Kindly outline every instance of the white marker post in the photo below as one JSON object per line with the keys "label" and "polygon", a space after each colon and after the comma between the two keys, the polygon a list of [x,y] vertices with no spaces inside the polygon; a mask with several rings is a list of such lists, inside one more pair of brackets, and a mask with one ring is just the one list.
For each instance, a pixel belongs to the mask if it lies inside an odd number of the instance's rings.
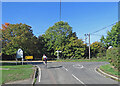
{"label": "white marker post", "polygon": [[56,53],[57,51],[57,59],[59,59],[59,52],[63,52],[62,51],[58,51],[57,49]]}

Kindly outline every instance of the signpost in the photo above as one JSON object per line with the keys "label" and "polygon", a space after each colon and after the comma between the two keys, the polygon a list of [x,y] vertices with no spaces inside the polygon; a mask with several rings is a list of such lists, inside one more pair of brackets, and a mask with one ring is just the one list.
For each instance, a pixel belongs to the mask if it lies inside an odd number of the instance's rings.
{"label": "signpost", "polygon": [[18,58],[22,58],[22,66],[23,64],[23,53],[22,49],[18,49],[18,51],[16,53],[16,63],[17,65],[17,60]]}
{"label": "signpost", "polygon": [[57,59],[59,59],[59,52],[63,52],[62,51],[58,51],[57,49],[56,53],[57,51]]}
{"label": "signpost", "polygon": [[33,56],[25,56],[25,59],[33,59]]}
{"label": "signpost", "polygon": [[25,59],[27,59],[27,63],[28,65],[28,60],[31,59],[32,61],[33,57],[34,56],[25,56]]}

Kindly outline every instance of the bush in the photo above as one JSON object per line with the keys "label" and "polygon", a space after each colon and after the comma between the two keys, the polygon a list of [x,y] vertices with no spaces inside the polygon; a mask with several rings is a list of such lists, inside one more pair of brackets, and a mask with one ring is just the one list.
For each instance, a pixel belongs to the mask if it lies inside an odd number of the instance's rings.
{"label": "bush", "polygon": [[106,48],[105,47],[101,47],[98,52],[97,57],[105,57],[106,55]]}
{"label": "bush", "polygon": [[120,64],[119,66],[120,62],[120,48],[110,48],[112,49],[108,49],[106,55],[107,58],[112,65],[117,69],[118,69],[119,72],[120,70]]}

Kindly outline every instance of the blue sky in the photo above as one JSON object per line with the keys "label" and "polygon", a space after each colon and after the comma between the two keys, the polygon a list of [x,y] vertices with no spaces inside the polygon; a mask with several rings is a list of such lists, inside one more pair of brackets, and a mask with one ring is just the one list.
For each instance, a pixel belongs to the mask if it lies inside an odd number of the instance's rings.
{"label": "blue sky", "polygon": [[[73,28],[73,32],[76,32],[78,37],[78,38],[82,38],[84,41],[84,34],[91,33],[96,31],[100,29],[116,22],[117,20],[118,22],[118,3],[116,2],[62,2],[62,14],[61,12],[62,21],[68,22],[71,27]],[[32,28],[34,35],[38,36],[44,34],[45,32],[49,27],[55,25],[53,24],[59,21],[59,2],[2,2],[2,22],[3,24],[6,22],[14,24],[19,23],[24,23],[28,25],[32,26]],[[97,41],[99,41],[100,37],[101,36],[91,35],[91,43]],[[111,27],[110,27],[96,33],[98,35],[106,35],[107,31],[111,29]]]}

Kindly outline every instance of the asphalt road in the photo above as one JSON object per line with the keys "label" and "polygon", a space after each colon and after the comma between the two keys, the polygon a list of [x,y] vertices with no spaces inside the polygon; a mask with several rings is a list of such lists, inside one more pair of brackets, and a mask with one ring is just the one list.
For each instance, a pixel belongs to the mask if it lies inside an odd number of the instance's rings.
{"label": "asphalt road", "polygon": [[51,62],[50,64],[49,62],[46,69],[45,65],[41,64],[37,64],[40,68],[41,72],[39,72],[39,76],[36,82],[36,84],[82,84],[84,86],[86,84],[118,84],[118,82],[109,78],[105,77],[97,72],[95,69],[97,67],[101,65],[108,64],[107,62]]}

